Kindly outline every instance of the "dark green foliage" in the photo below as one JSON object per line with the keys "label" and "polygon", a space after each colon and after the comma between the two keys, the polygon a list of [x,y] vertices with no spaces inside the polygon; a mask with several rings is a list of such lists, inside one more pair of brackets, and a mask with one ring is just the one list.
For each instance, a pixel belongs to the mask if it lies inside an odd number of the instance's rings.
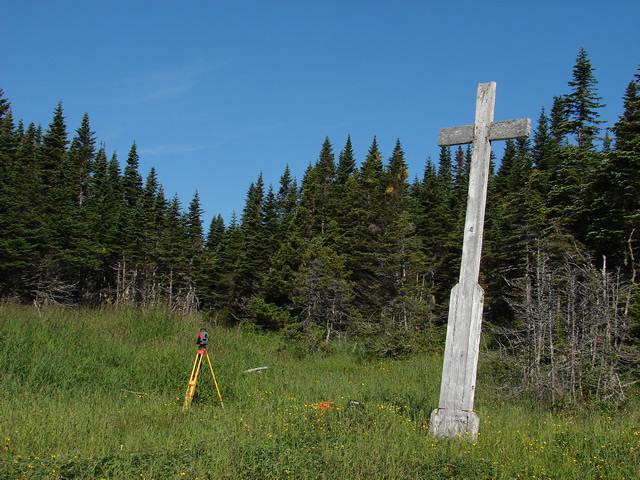
{"label": "dark green foliage", "polygon": [[587,240],[598,256],[606,255],[609,259],[610,267],[623,267],[628,271],[635,258],[636,266],[640,252],[637,239],[640,232],[640,181],[638,175],[640,164],[640,76],[636,75],[633,81],[629,83],[623,98],[624,111],[612,130],[615,135],[615,145],[595,167],[593,185],[590,193],[593,197],[589,231]]}
{"label": "dark green foliage", "polygon": [[462,243],[462,233],[465,205],[461,205],[456,192],[450,147],[441,147],[438,170],[429,160],[426,166],[421,186],[417,190],[417,215],[416,230],[422,241],[423,251],[429,262],[429,268],[424,279],[434,303],[440,321],[445,321],[450,289],[457,283]]}
{"label": "dark green foliage", "polygon": [[219,213],[212,221],[210,225],[205,244],[205,249],[211,253],[215,253],[223,238],[225,229],[224,221],[221,215]]}

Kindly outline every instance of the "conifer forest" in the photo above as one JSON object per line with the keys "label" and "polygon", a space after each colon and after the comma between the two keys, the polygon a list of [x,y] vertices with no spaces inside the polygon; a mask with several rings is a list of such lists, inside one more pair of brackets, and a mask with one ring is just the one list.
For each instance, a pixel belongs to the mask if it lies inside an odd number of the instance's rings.
{"label": "conifer forest", "polygon": [[[458,279],[462,243],[471,147],[441,147],[438,160],[428,159],[422,173],[409,175],[400,138],[388,158],[382,158],[375,136],[365,158],[355,159],[349,136],[343,146],[319,138],[319,156],[298,180],[285,164],[278,185],[264,185],[261,172],[247,189],[245,205],[237,218],[214,217],[210,225],[202,225],[203,208],[197,193],[185,204],[177,196],[167,198],[154,168],[142,179],[135,142],[123,160],[105,150],[86,113],[75,131],[67,125],[61,101],[54,110],[50,125],[43,127],[13,117],[9,92],[0,92],[0,296],[3,301],[43,307],[53,305],[99,308],[166,308],[178,312],[201,312],[213,325],[244,325],[281,334],[305,351],[325,350],[341,342],[370,355],[397,357],[443,348],[450,291]],[[517,371],[517,389],[553,403],[580,398],[623,401],[631,385],[639,382],[640,333],[640,69],[617,99],[601,99],[588,53],[581,48],[572,69],[568,64],[567,91],[549,100],[550,109],[541,108],[529,138],[507,141],[502,158],[494,158],[490,177],[480,282],[485,291],[483,347]],[[624,113],[615,120],[599,116],[605,101],[622,103]]]}

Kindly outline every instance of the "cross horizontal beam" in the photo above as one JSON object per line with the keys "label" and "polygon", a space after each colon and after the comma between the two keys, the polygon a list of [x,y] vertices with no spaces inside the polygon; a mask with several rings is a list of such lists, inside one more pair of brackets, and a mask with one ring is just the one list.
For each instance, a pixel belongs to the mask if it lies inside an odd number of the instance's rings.
{"label": "cross horizontal beam", "polygon": [[[489,136],[489,141],[496,141],[529,136],[531,131],[531,120],[527,118],[508,120],[493,122],[490,127]],[[458,145],[472,143],[475,130],[475,125],[465,125],[463,126],[453,127],[440,129],[438,141],[438,146],[445,146]]]}

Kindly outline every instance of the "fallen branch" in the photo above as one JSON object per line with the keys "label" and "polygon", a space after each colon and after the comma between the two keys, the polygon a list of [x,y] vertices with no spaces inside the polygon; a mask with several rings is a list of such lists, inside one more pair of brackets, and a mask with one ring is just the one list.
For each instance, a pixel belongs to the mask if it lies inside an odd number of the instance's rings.
{"label": "fallen branch", "polygon": [[640,380],[636,380],[625,384],[624,385],[620,385],[623,389],[635,384],[640,383]]}
{"label": "fallen branch", "polygon": [[136,395],[142,396],[146,396],[149,394],[142,392],[137,392],[124,389],[121,390],[124,391],[124,392]]}
{"label": "fallen branch", "polygon": [[247,373],[258,372],[269,369],[265,366],[263,367],[259,367],[251,369],[250,369],[243,371],[243,373]]}

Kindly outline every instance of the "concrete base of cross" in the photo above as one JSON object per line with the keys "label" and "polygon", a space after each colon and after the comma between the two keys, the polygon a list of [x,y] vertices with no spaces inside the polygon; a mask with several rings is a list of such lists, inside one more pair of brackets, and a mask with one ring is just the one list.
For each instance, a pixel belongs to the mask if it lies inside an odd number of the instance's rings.
{"label": "concrete base of cross", "polygon": [[430,435],[436,437],[465,438],[473,441],[477,440],[479,428],[479,418],[473,411],[468,411],[439,408],[433,411],[431,415]]}

